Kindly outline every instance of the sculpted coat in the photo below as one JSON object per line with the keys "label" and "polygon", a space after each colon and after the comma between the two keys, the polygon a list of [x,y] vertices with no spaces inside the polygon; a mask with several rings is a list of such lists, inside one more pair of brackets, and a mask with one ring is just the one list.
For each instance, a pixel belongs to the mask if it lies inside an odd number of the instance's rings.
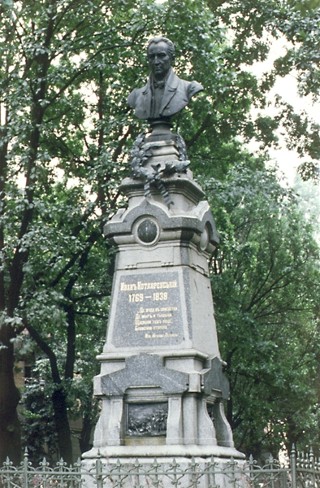
{"label": "sculpted coat", "polygon": [[163,85],[159,109],[155,115],[152,110],[152,102],[154,95],[152,84],[150,78],[144,87],[134,89],[130,94],[128,98],[128,105],[135,109],[135,115],[141,119],[146,119],[169,118],[182,110],[188,103],[193,95],[194,95],[203,89],[202,85],[195,81],[190,82],[179,78],[171,68]]}

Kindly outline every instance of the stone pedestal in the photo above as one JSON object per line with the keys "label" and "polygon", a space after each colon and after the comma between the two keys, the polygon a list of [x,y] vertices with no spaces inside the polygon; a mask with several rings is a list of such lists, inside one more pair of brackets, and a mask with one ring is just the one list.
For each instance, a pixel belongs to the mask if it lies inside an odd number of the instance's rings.
{"label": "stone pedestal", "polygon": [[229,397],[228,384],[223,372],[223,363],[220,357],[208,268],[208,261],[219,240],[213,218],[202,191],[189,172],[163,179],[163,184],[170,196],[170,206],[166,205],[160,192],[152,187],[146,199],[143,181],[129,178],[122,181],[121,190],[128,200],[128,208],[119,210],[105,226],[105,236],[113,241],[117,251],[111,306],[105,346],[99,358],[101,371],[94,381],[94,393],[102,398],[102,410],[95,430],[93,449],[82,456],[88,463],[99,456],[109,461],[119,458],[124,462],[137,458],[147,461],[156,458],[166,463],[169,458],[184,459],[194,456],[203,460],[215,457],[220,460],[234,458],[243,459],[243,455],[235,449],[231,430],[224,413],[223,400]]}

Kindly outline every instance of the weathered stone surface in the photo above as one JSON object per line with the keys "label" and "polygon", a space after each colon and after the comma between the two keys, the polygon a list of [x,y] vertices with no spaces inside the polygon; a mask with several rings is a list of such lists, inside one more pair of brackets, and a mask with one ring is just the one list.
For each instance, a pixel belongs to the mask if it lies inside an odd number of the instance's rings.
{"label": "weathered stone surface", "polygon": [[105,376],[101,377],[102,393],[108,396],[119,395],[123,395],[129,387],[145,387],[159,386],[167,395],[173,394],[182,393],[188,389],[188,374],[177,371],[171,370],[163,366],[163,359],[157,356],[143,353],[141,355],[128,357],[125,362],[125,368]]}
{"label": "weathered stone surface", "polygon": [[[144,197],[139,206],[134,206],[125,210],[121,209],[114,217],[104,228],[104,233],[107,238],[114,239],[115,244],[121,244],[121,237],[127,236],[128,242],[136,242],[136,233],[135,224],[141,222],[142,218],[148,218],[152,217],[154,222],[156,222],[161,230],[161,234],[160,239],[168,240],[166,234],[173,230],[182,236],[187,230],[186,239],[189,235],[192,239],[193,234],[200,236],[205,230],[207,234],[207,244],[216,247],[219,239],[211,212],[206,202],[200,202],[191,210],[190,208],[179,212],[177,208],[169,210],[162,204],[157,202],[151,202]],[[206,248],[201,250],[204,252]]]}
{"label": "weathered stone surface", "polygon": [[[228,383],[224,377],[218,344],[207,260],[219,241],[212,215],[207,202],[200,200],[203,196],[201,189],[191,180],[185,177],[182,185],[180,178],[171,179],[168,186],[173,195],[174,203],[169,209],[154,192],[149,200],[144,197],[140,186],[131,180],[123,185],[129,197],[128,208],[118,212],[105,227],[105,235],[114,242],[118,250],[106,342],[103,352],[99,358],[101,362],[101,374],[95,378],[95,394],[103,398],[103,410],[94,435],[94,446],[103,449],[108,446],[122,447],[129,455],[138,446],[155,444],[152,438],[161,437],[162,441],[156,445],[160,449],[163,442],[165,446],[200,446],[204,453],[208,447],[221,447],[234,450],[231,429],[224,415],[222,398],[228,398]],[[165,421],[159,413],[150,416],[150,412],[157,412],[158,405],[166,405],[167,413]],[[158,436],[147,435],[150,430],[154,431],[161,422],[167,423]],[[139,412],[139,418],[135,424],[132,415],[134,411]],[[212,419],[208,413],[207,405],[211,405]],[[134,431],[141,431],[141,435],[132,435]]]}
{"label": "weathered stone surface", "polygon": [[213,390],[220,391],[223,399],[228,400],[230,391],[229,387],[229,383],[226,376],[223,371],[223,364],[220,358],[216,357],[211,360],[210,364],[210,368],[203,374],[203,390],[205,394],[209,395]]}

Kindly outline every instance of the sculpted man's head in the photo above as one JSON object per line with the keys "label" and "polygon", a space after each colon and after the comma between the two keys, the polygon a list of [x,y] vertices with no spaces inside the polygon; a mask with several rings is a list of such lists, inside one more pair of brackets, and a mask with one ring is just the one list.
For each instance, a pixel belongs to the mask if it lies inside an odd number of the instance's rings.
{"label": "sculpted man's head", "polygon": [[151,39],[148,44],[147,49],[147,57],[151,73],[144,86],[138,88],[134,88],[128,97],[128,103],[130,107],[134,108],[136,116],[141,119],[146,119],[150,121],[167,121],[185,107],[193,96],[203,89],[202,85],[195,81],[188,81],[182,79],[171,69],[175,58],[175,47],[172,41],[162,36],[158,36]]}
{"label": "sculpted man's head", "polygon": [[174,61],[175,55],[175,48],[173,43],[168,38],[158,36],[151,39],[148,44],[147,51],[147,55],[150,69],[152,74],[155,79],[160,80],[165,78],[172,65]]}

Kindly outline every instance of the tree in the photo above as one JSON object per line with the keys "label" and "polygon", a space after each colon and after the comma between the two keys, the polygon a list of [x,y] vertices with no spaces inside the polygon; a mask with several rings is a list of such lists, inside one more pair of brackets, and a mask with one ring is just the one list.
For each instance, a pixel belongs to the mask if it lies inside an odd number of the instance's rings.
{"label": "tree", "polygon": [[[101,240],[101,227],[108,212],[114,208],[118,194],[111,184],[113,179],[120,176],[119,169],[116,175],[111,162],[122,143],[120,127],[117,143],[106,151],[103,137],[104,127],[84,137],[85,111],[91,107],[82,92],[88,85],[94,69],[101,64],[104,53],[113,50],[115,41],[111,21],[108,27],[109,43],[99,38],[106,29],[101,13],[104,9],[102,3],[81,5],[47,1],[40,6],[24,2],[16,4],[7,3],[2,5],[1,41],[1,77],[2,107],[0,183],[1,199],[0,244],[1,249],[0,292],[1,298],[0,405],[0,460],[8,454],[14,462],[20,459],[20,433],[16,409],[19,399],[13,376],[14,354],[14,339],[19,331],[25,328],[44,354],[48,357],[53,385],[51,397],[59,443],[60,453],[67,461],[72,460],[66,383],[73,378],[76,355],[76,314],[90,313],[94,300],[108,293],[108,288],[102,292],[97,288],[92,290],[79,283],[79,276],[92,264],[89,256],[94,245]],[[56,342],[65,346],[63,359],[55,349],[51,340],[52,330],[61,326],[64,339]],[[91,105],[95,105],[97,117],[97,128],[106,114],[100,111],[107,93],[98,93]],[[93,162],[97,162],[95,171],[100,172],[100,178],[94,182],[83,175]],[[83,187],[87,183],[93,194],[93,201],[89,200]],[[91,16],[98,14],[99,25],[90,23]],[[71,177],[74,188],[64,188]],[[99,316],[100,307],[93,312]],[[119,40],[119,46],[128,44]]]}
{"label": "tree", "polygon": [[278,115],[272,117],[263,115],[263,110],[268,106],[264,93],[273,87],[277,77],[293,77],[297,82],[299,95],[308,97],[315,101],[319,101],[320,78],[319,74],[319,44],[320,8],[318,0],[301,2],[292,1],[266,0],[260,1],[250,0],[229,2],[222,0],[208,0],[208,6],[231,32],[229,50],[226,51],[226,63],[236,70],[242,70],[245,66],[249,67],[258,61],[263,61],[267,59],[273,40],[281,38],[286,41],[286,52],[275,60],[271,69],[264,74],[256,83],[256,91],[254,105],[262,112],[247,127],[247,136],[255,137],[265,145],[276,144],[275,129],[279,128],[285,139],[288,148],[297,150],[300,157],[310,157],[309,161],[300,163],[300,174],[305,179],[319,179],[319,125],[312,120],[305,111],[299,113],[278,95],[275,100],[278,111]]}
{"label": "tree", "polygon": [[[195,171],[224,180],[228,171],[243,157],[239,137],[257,137],[266,147],[274,141],[274,129],[281,121],[261,117],[253,121],[250,109],[254,103],[265,104],[265,95],[274,81],[273,75],[260,82],[243,66],[268,55],[261,36],[266,27],[274,35],[286,33],[303,61],[312,45],[307,35],[298,37],[299,27],[305,34],[316,28],[316,18],[303,12],[294,11],[286,4],[278,11],[276,2],[263,2],[258,17],[251,2],[186,1],[182,10],[178,0],[161,3],[150,0],[105,2],[101,0],[86,2],[47,0],[39,2],[1,0],[0,9],[0,91],[1,95],[0,194],[0,461],[8,455],[15,463],[20,458],[20,427],[16,409],[19,398],[13,375],[16,337],[26,330],[46,366],[40,371],[46,380],[46,391],[52,403],[59,453],[68,461],[72,459],[69,420],[71,411],[84,416],[84,440],[92,422],[89,383],[97,365],[93,361],[104,335],[111,284],[113,254],[101,238],[104,222],[120,203],[118,187],[120,179],[128,173],[128,149],[143,127],[127,109],[126,98],[131,89],[146,78],[144,44],[157,31],[172,38],[178,47],[176,69],[182,77],[201,81],[207,90],[174,125],[183,133]],[[284,125],[292,141],[301,141],[301,134],[306,134],[301,152],[312,146],[316,155],[316,128],[297,120],[296,131],[289,123]],[[310,80],[318,75],[314,63],[295,65],[290,56],[290,61],[278,62],[275,73],[284,74],[295,67]],[[316,95],[316,85],[301,79],[302,86]],[[223,23],[234,26],[234,40],[227,36]],[[261,157],[249,163],[262,171],[264,162]],[[295,115],[287,106],[285,115],[293,120]],[[80,382],[89,395],[81,395]],[[83,450],[89,443],[83,440]]]}
{"label": "tree", "polygon": [[[110,6],[98,1],[79,5],[73,2],[46,1],[40,4],[4,2],[1,8],[1,71],[2,144],[1,149],[1,221],[0,235],[2,267],[0,276],[2,321],[1,328],[1,350],[0,427],[1,431],[0,460],[8,454],[13,461],[19,461],[19,425],[16,409],[19,399],[13,376],[14,354],[14,341],[20,331],[26,330],[36,345],[48,359],[52,384],[51,395],[60,453],[68,462],[72,458],[68,412],[69,387],[74,381],[79,335],[83,335],[82,327],[88,327],[88,321],[106,314],[104,305],[99,302],[110,293],[110,283],[99,276],[102,258],[108,259],[101,247],[101,232],[104,221],[115,208],[118,196],[117,185],[124,169],[121,159],[128,138],[138,133],[138,125],[128,117],[125,96],[137,73],[137,69],[131,69],[127,59],[136,57],[138,67],[142,65],[143,53],[139,47],[157,26],[164,26],[171,9],[162,11],[154,2],[142,2],[138,18],[137,5],[119,2]],[[88,293],[88,285],[91,279],[95,282]],[[136,39],[141,41],[134,51]]]}
{"label": "tree", "polygon": [[314,240],[312,227],[300,212],[297,196],[280,186],[273,172],[251,170],[244,164],[230,171],[226,181],[207,180],[205,184],[208,194],[212,195],[212,207],[217,219],[218,228],[223,229],[221,249],[213,261],[213,284],[220,341],[231,384],[231,397],[227,409],[228,417],[236,437],[237,445],[246,452],[261,456],[265,450],[276,456],[282,444],[287,446],[289,452],[293,443],[302,446],[311,441],[318,445],[320,440],[314,433],[318,431],[317,404],[318,359],[320,350],[317,299],[319,294],[318,247]]}

